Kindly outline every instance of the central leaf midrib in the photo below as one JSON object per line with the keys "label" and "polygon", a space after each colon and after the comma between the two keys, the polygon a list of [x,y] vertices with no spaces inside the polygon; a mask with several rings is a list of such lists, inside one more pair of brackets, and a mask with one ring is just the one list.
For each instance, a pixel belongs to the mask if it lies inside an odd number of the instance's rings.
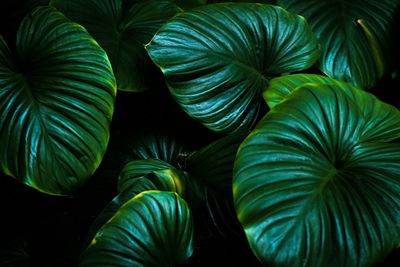
{"label": "central leaf midrib", "polygon": [[299,210],[293,220],[290,221],[290,227],[285,233],[284,239],[290,238],[292,235],[293,231],[294,231],[303,223],[305,218],[306,218],[309,213],[310,208],[316,199],[321,196],[323,192],[327,185],[328,184],[334,179],[338,171],[334,166],[331,166],[328,171],[328,172],[321,180],[321,181],[311,193],[303,202],[303,203],[299,209]]}
{"label": "central leaf midrib", "polygon": [[[19,78],[23,81],[23,89],[22,89],[28,97],[29,99],[29,105],[32,111],[33,116],[36,118],[39,123],[42,134],[41,136],[45,139],[45,142],[52,155],[58,155],[56,154],[54,149],[50,140],[49,132],[47,124],[44,120],[42,111],[41,110],[41,106],[40,102],[36,97],[32,91],[33,91],[33,89],[29,82],[27,78],[23,73],[18,73]],[[55,156],[56,160],[59,157]]]}
{"label": "central leaf midrib", "polygon": [[[210,51],[207,55],[208,57],[213,56],[219,59],[222,59],[224,63],[229,64],[235,65],[248,71],[256,75],[267,83],[269,83],[269,78],[263,74],[260,70],[241,61],[236,58],[232,57],[231,56],[218,51]],[[186,50],[195,51],[199,52],[204,53],[204,50],[200,49],[183,47],[179,47],[179,50]],[[221,62],[221,60],[217,60],[217,62]]]}

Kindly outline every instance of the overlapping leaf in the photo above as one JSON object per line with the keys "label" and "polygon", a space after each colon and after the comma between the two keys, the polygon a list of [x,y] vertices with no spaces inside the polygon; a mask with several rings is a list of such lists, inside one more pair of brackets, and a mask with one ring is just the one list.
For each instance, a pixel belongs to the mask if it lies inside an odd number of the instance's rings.
{"label": "overlapping leaf", "polygon": [[320,85],[316,84],[307,84],[294,90],[291,95],[269,112],[240,147],[235,163],[233,188],[237,213],[254,253],[265,265],[282,266],[368,266],[380,260],[400,244],[400,178],[400,112],[395,108],[380,101],[370,94],[354,88],[345,83]]}
{"label": "overlapping leaf", "polygon": [[[122,171],[119,178],[118,187],[118,191],[121,193],[127,190],[131,191],[133,190],[137,193],[147,190],[155,189],[159,190],[176,192],[182,196],[184,195],[186,178],[185,174],[181,171],[176,169],[169,164],[158,160],[149,159],[145,160],[138,160],[129,162]],[[146,185],[142,186],[143,182]],[[139,186],[140,191],[137,190]]]}
{"label": "overlapping leaf", "polygon": [[290,11],[301,15],[306,18],[321,44],[321,56],[319,62],[319,66],[324,73],[331,77],[350,82],[359,87],[364,88],[369,88],[376,84],[384,72],[390,55],[389,49],[391,41],[390,31],[394,20],[396,8],[400,5],[398,0],[384,0],[380,1],[370,0],[313,0],[309,1],[295,0],[279,0],[278,3]]}
{"label": "overlapping leaf", "polygon": [[151,81],[154,79],[154,72],[155,68],[144,49],[144,44],[148,43],[160,26],[181,10],[170,1],[159,1],[155,0],[145,1],[111,0],[52,0],[51,4],[61,11],[72,20],[77,22],[85,27],[91,35],[95,38],[108,54],[117,80],[118,89],[126,91],[142,91],[148,89]]}
{"label": "overlapping leaf", "polygon": [[1,169],[7,174],[13,176],[29,185],[47,193],[60,194],[70,193],[80,185],[94,172],[101,160],[109,138],[109,126],[112,114],[116,88],[111,66],[105,53],[84,29],[79,25],[71,22],[52,7],[39,7],[24,19],[18,31],[15,51],[10,49],[0,35],[0,159]]}
{"label": "overlapping leaf", "polygon": [[335,84],[341,82],[325,76],[313,74],[294,74],[292,75],[288,75],[282,76],[272,79],[268,87],[264,92],[263,96],[268,105],[271,109],[282,101],[288,97],[290,97],[290,93],[298,87],[303,86],[306,84]]}
{"label": "overlapping leaf", "polygon": [[161,28],[147,47],[148,52],[153,60],[163,71],[169,85],[171,93],[175,99],[188,114],[212,130],[225,133],[232,132],[242,127],[250,128],[256,120],[262,104],[261,92],[267,87],[270,77],[284,73],[301,70],[311,66],[319,55],[317,41],[303,18],[292,14],[279,7],[269,5],[242,3],[226,3],[203,6],[176,16]]}
{"label": "overlapping leaf", "polygon": [[182,263],[190,257],[193,251],[193,228],[191,214],[186,202],[175,193],[170,192],[152,191],[147,191],[138,195],[126,203],[121,208],[100,230],[82,255],[79,266],[83,267],[92,266],[100,267],[113,266],[127,267],[136,266],[172,266]]}

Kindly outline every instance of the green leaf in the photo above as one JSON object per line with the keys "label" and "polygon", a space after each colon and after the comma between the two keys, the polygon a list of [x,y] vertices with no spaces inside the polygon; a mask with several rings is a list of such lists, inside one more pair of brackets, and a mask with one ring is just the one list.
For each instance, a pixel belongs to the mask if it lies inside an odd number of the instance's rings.
{"label": "green leaf", "polygon": [[192,176],[215,194],[220,194],[231,197],[232,187],[233,166],[238,147],[249,133],[247,130],[241,130],[237,132],[221,138],[210,144],[192,153],[190,153],[185,162],[185,170]]}
{"label": "green leaf", "polygon": [[142,266],[173,266],[186,260],[190,257],[193,251],[193,228],[191,214],[186,202],[179,197],[176,193],[155,191],[147,191],[138,195],[126,203],[121,208],[100,230],[92,241],[89,247],[82,254],[79,266],[82,267],[93,266],[100,267],[117,266],[121,267]]}
{"label": "green leaf", "polygon": [[367,89],[373,87],[382,76],[386,68],[388,61],[392,55],[388,53],[391,40],[390,31],[394,20],[396,8],[400,5],[398,0],[384,0],[380,1],[372,0],[344,0],[340,1],[320,0],[303,1],[301,0],[279,0],[278,3],[290,11],[301,15],[306,18],[321,44],[321,56],[319,62],[320,69],[328,76],[349,82],[359,87]]}
{"label": "green leaf", "polygon": [[234,172],[233,191],[237,214],[244,228],[251,247],[256,255],[263,264],[277,266],[369,266],[383,258],[400,243],[400,145],[398,141],[400,137],[400,112],[393,107],[380,101],[370,94],[343,83],[339,85],[329,85],[307,84],[294,90],[288,98],[269,112],[240,146],[235,163]]}
{"label": "green leaf", "polygon": [[153,159],[148,159],[146,160],[137,160],[131,161],[125,165],[120,174],[118,180],[118,195],[101,211],[92,224],[87,235],[89,243],[91,241],[99,229],[115,214],[122,205],[133,197],[145,191],[152,190],[169,191],[176,192],[183,197],[185,196],[186,175],[184,172],[176,169],[168,163]]}
{"label": "green leaf", "polygon": [[135,138],[130,138],[130,140],[126,140],[120,145],[125,146],[119,149],[125,153],[127,158],[136,159],[157,159],[168,163],[173,165],[177,165],[177,160],[181,154],[186,154],[187,149],[182,142],[180,142],[174,137],[170,134],[153,132],[146,131],[139,136]]}
{"label": "green leaf", "polygon": [[52,0],[50,3],[72,20],[77,22],[85,27],[88,31],[99,43],[109,56],[117,80],[118,90],[138,92],[149,89],[150,83],[154,78],[154,72],[155,68],[144,49],[144,44],[148,43],[159,28],[163,24],[180,10],[177,6],[169,1],[158,1],[154,0],[144,1],[112,0]]}
{"label": "green leaf", "polygon": [[137,181],[131,187],[127,187],[123,192],[121,192],[110,201],[101,211],[96,217],[94,221],[92,222],[87,234],[85,248],[88,246],[102,226],[110,220],[117,212],[121,207],[123,205],[127,202],[132,198],[141,193],[150,190],[157,190],[157,188],[151,180],[143,178]]}
{"label": "green leaf", "polygon": [[109,139],[109,126],[112,115],[116,88],[111,66],[105,53],[81,26],[71,22],[52,7],[39,7],[24,19],[18,31],[15,51],[10,49],[0,35],[0,162],[2,171],[43,192],[55,194],[69,194],[87,180],[100,163]]}
{"label": "green leaf", "polygon": [[295,74],[291,75],[287,75],[279,77],[272,79],[267,89],[264,91],[263,96],[268,105],[271,109],[285,99],[290,96],[291,92],[298,87],[304,86],[306,84],[334,84],[340,82],[334,79],[324,76],[313,74]]}
{"label": "green leaf", "polygon": [[317,41],[303,18],[292,14],[279,7],[269,5],[242,3],[219,4],[207,5],[177,15],[162,27],[146,48],[152,59],[162,70],[167,80],[171,94],[184,111],[207,127],[217,132],[230,133],[242,127],[250,128],[255,122],[263,102],[260,94],[268,85],[269,78],[280,74],[304,69],[310,67],[317,58],[319,54]]}
{"label": "green leaf", "polygon": [[122,193],[128,189],[131,193],[133,189],[136,193],[136,194],[146,190],[156,190],[177,192],[179,195],[184,196],[185,190],[186,175],[181,171],[176,169],[171,165],[162,161],[153,159],[148,159],[146,160],[136,160],[128,163],[121,172],[118,183],[118,192]]}

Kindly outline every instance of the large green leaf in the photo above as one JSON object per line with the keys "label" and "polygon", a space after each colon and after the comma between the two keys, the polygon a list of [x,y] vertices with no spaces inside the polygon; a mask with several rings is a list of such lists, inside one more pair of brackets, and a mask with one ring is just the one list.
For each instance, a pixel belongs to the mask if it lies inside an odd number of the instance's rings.
{"label": "large green leaf", "polygon": [[261,92],[267,87],[270,77],[283,73],[301,70],[312,65],[319,55],[317,41],[303,18],[292,14],[279,7],[269,5],[242,3],[223,3],[203,6],[176,16],[161,28],[146,48],[154,62],[161,68],[167,80],[172,96],[188,114],[212,130],[225,133],[233,132],[241,127],[250,127],[254,124],[262,104]]}
{"label": "large green leaf", "polygon": [[243,226],[252,249],[261,262],[275,266],[367,266],[377,262],[400,244],[400,145],[398,141],[400,137],[400,112],[395,108],[380,101],[372,95],[344,83],[332,85],[307,84],[294,90],[291,95],[269,112],[240,146],[235,163],[233,187],[235,204],[238,216]]}
{"label": "large green leaf", "polygon": [[82,254],[79,266],[93,266],[100,267],[117,266],[121,267],[142,266],[173,266],[186,260],[190,257],[193,251],[193,230],[191,214],[186,202],[179,197],[176,193],[156,191],[147,191],[138,195],[126,203],[121,208],[100,230],[92,241],[89,247]]}
{"label": "large green leaf", "polygon": [[159,28],[163,24],[180,10],[177,6],[170,1],[159,1],[155,0],[143,1],[115,0],[52,0],[51,4],[61,11],[72,20],[77,22],[85,27],[91,35],[95,38],[108,54],[117,80],[118,89],[126,91],[142,91],[148,89],[152,80],[154,79],[154,72],[155,68],[144,49],[144,44],[148,43]]}
{"label": "large green leaf", "polygon": [[375,85],[384,72],[387,65],[388,58],[392,55],[388,53],[391,40],[390,31],[394,20],[396,7],[400,4],[398,0],[384,0],[380,1],[372,0],[312,0],[308,1],[296,0],[279,0],[278,3],[290,11],[304,16],[309,22],[311,27],[321,43],[321,54],[319,65],[322,71],[329,76],[350,82],[362,88],[369,88]]}
{"label": "large green leaf", "polygon": [[115,81],[110,64],[105,53],[81,26],[71,22],[52,7],[39,7],[24,19],[18,31],[15,51],[9,48],[0,35],[0,162],[2,171],[35,188],[48,193],[59,194],[69,193],[84,182],[94,172],[101,160],[109,138],[109,126],[113,111],[113,107],[116,90]]}

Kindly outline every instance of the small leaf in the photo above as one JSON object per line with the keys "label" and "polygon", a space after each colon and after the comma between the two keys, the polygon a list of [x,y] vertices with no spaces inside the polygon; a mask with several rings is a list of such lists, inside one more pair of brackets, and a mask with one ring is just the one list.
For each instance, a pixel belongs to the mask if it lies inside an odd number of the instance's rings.
{"label": "small leaf", "polygon": [[279,7],[268,5],[244,3],[224,3],[203,6],[177,15],[164,25],[146,47],[152,59],[163,71],[170,89],[171,94],[184,111],[210,129],[218,132],[227,133],[233,132],[242,127],[250,129],[255,122],[262,106],[261,92],[268,86],[269,78],[280,74],[304,69],[310,67],[319,56],[318,43],[303,17],[292,14]]}
{"label": "small leaf", "polygon": [[191,214],[186,202],[175,193],[169,192],[151,191],[147,191],[138,195],[126,203],[121,208],[99,231],[89,246],[84,252],[81,257],[79,266],[84,267],[93,266],[97,267],[116,266],[122,267],[141,266],[174,266],[187,260],[191,255],[193,251],[193,228]]}

